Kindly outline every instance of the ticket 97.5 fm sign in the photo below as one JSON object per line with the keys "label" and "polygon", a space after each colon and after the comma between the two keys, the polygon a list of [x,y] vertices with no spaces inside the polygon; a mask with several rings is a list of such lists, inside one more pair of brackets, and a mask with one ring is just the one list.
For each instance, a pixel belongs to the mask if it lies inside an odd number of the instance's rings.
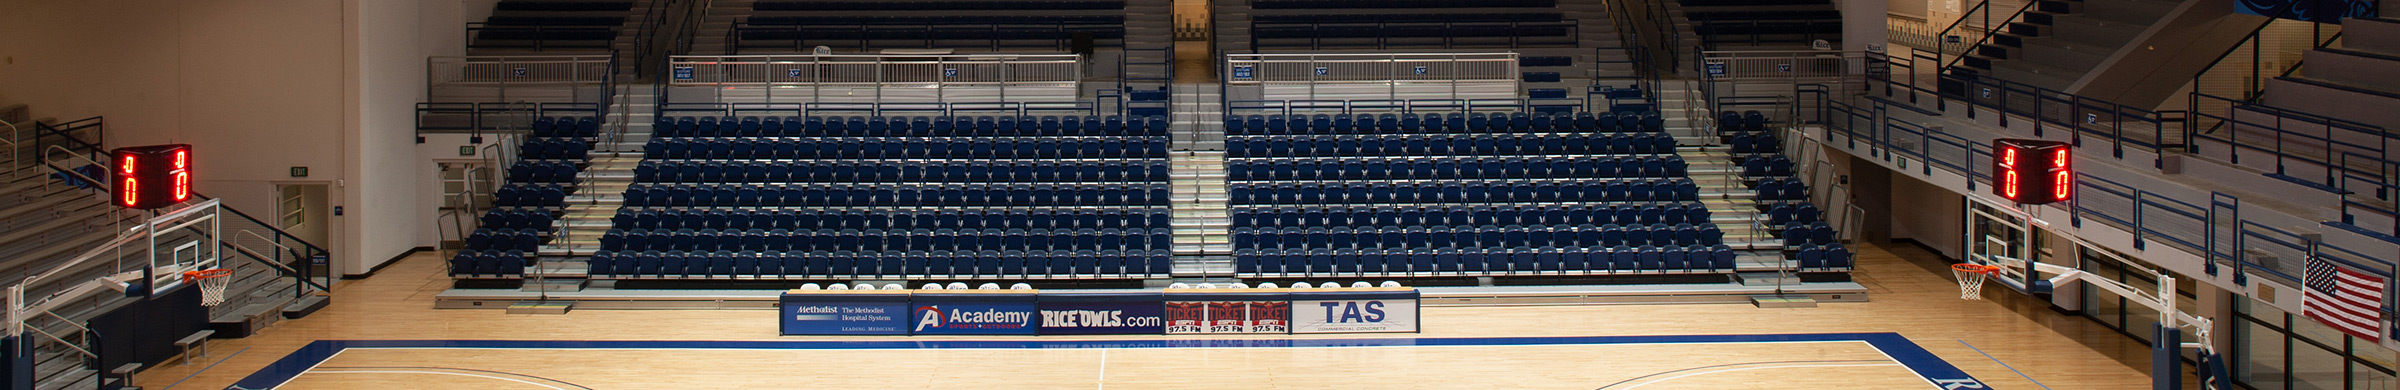
{"label": "ticket 97.5 fm sign", "polygon": [[1305,300],[1293,301],[1290,308],[1292,320],[1292,333],[1334,333],[1417,332],[1419,328],[1417,299],[1376,299],[1372,300]]}
{"label": "ticket 97.5 fm sign", "polygon": [[1290,333],[1291,305],[1288,301],[1171,301],[1166,303],[1166,334],[1220,333]]}

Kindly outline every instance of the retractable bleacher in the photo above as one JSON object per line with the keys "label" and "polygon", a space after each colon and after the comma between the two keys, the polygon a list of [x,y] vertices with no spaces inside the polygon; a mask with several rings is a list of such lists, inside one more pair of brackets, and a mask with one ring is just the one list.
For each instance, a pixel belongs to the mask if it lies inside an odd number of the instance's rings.
{"label": "retractable bleacher", "polygon": [[1796,176],[1797,168],[1794,161],[1782,154],[1782,143],[1762,112],[1747,111],[1740,113],[1724,113],[1717,119],[1720,136],[1724,137],[1743,178],[1743,185],[1755,191],[1758,211],[1764,215],[1764,227],[1779,243],[1785,259],[1796,261],[1796,270],[1803,272],[1846,272],[1853,268],[1853,253],[1839,242],[1836,232],[1818,206],[1812,203],[1808,184]]}
{"label": "retractable bleacher", "polygon": [[622,208],[590,261],[590,277],[597,279],[877,280],[881,279],[932,280],[985,279],[1122,280],[1166,277],[1171,265],[1166,123],[1163,117],[951,117],[662,117]]}
{"label": "retractable bleacher", "polygon": [[1232,205],[1236,270],[1245,278],[1302,278],[1633,275],[1731,273],[1735,256],[1698,201],[1698,187],[1685,175],[1686,167],[1656,114],[1585,113],[1554,115],[1515,113],[1508,114],[1252,116],[1227,118],[1229,193]]}
{"label": "retractable bleacher", "polygon": [[589,160],[592,143],[598,136],[599,125],[595,117],[543,117],[536,120],[519,147],[519,161],[506,168],[506,184],[495,191],[491,207],[481,216],[479,228],[464,237],[464,247],[450,259],[452,277],[464,279],[510,279],[522,277],[543,245],[556,239],[553,228],[565,213],[566,197],[577,192],[577,176]]}

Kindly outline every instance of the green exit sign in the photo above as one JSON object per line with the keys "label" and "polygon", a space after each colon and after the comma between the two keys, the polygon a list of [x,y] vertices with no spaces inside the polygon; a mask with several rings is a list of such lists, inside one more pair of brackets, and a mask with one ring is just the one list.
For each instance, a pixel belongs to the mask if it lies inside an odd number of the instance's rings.
{"label": "green exit sign", "polygon": [[289,176],[294,177],[306,177],[309,175],[308,171],[308,167],[302,166],[289,167]]}
{"label": "green exit sign", "polygon": [[458,154],[462,156],[470,156],[475,155],[476,151],[474,146],[465,146],[463,145],[458,147]]}

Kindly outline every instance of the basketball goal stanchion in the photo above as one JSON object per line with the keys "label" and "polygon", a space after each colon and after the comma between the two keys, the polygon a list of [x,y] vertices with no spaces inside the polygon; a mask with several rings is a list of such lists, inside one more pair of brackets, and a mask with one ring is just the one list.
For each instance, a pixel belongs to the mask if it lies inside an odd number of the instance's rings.
{"label": "basketball goal stanchion", "polygon": [[1952,265],[1951,267],[1960,287],[1961,299],[1972,300],[1982,300],[1980,292],[1988,277],[1998,271],[1999,267],[1981,264],[1966,263]]}
{"label": "basketball goal stanchion", "polygon": [[214,307],[223,303],[226,299],[225,291],[230,283],[233,272],[229,269],[218,268],[218,269],[197,270],[184,272],[182,276],[185,283],[193,285],[200,289],[202,305],[208,307]]}

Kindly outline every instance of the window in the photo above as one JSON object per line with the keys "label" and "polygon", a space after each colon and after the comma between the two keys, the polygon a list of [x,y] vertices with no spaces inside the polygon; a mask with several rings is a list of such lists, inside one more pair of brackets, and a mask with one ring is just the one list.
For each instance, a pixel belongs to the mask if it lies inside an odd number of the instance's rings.
{"label": "window", "polygon": [[2393,389],[2396,385],[2393,372],[2394,353],[2370,342],[2364,342],[2332,330],[2313,320],[2281,311],[2271,306],[2247,299],[2236,301],[2235,348],[2230,359],[2237,384],[2254,389],[2344,389],[2348,390]]}

